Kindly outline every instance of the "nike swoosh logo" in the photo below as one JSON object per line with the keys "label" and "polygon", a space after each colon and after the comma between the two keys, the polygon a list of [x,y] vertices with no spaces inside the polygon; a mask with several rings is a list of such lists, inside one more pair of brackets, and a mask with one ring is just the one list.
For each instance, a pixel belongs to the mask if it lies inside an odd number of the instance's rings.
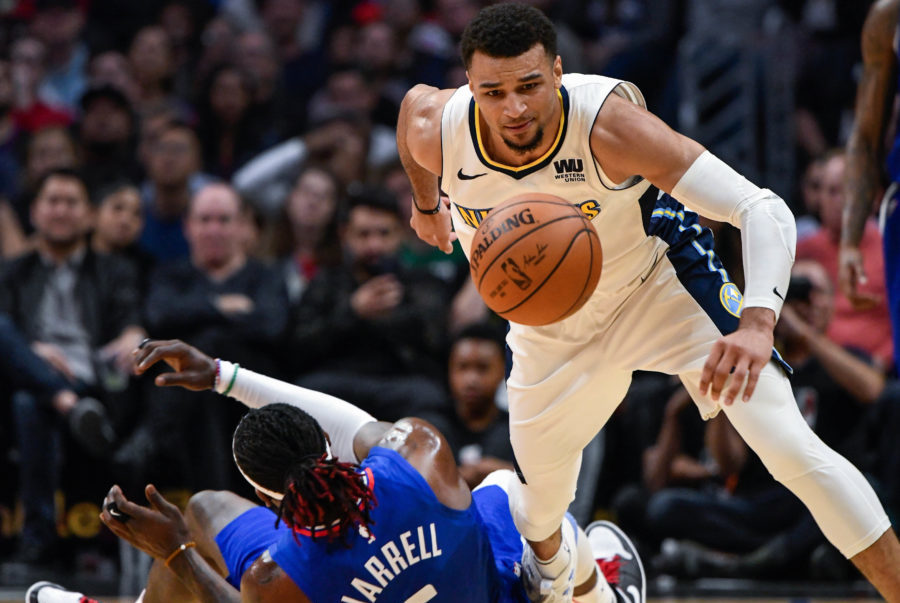
{"label": "nike swoosh logo", "polygon": [[773,293],[783,301],[785,301],[785,298],[777,291],[777,287],[773,287]]}
{"label": "nike swoosh logo", "polygon": [[483,173],[472,175],[468,175],[463,173],[461,169],[457,172],[457,177],[461,180],[473,180],[482,176],[487,175],[487,173]]}

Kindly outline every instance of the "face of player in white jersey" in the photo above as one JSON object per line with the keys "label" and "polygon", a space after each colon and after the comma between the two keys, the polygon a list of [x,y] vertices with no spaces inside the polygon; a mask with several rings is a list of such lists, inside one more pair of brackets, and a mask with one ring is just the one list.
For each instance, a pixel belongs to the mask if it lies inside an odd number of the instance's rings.
{"label": "face of player in white jersey", "polygon": [[562,69],[561,60],[558,56],[551,61],[542,45],[536,44],[523,54],[510,58],[491,57],[477,50],[473,55],[468,70],[469,86],[479,107],[480,126],[489,130],[481,135],[494,158],[509,163],[522,165],[543,154],[552,142],[558,129],[561,107],[557,90],[561,87]]}

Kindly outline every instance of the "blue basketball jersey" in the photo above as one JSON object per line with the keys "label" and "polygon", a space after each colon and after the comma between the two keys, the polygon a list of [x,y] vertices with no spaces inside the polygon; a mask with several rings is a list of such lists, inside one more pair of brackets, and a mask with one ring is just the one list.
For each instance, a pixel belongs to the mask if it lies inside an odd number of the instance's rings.
{"label": "blue basketball jersey", "polygon": [[455,601],[479,602],[500,601],[504,596],[504,585],[498,574],[484,522],[475,503],[463,511],[451,509],[439,502],[427,482],[402,456],[393,450],[375,447],[360,466],[376,496],[377,503],[372,512],[374,523],[370,531],[362,530],[348,536],[349,549],[337,540],[331,542],[324,536],[314,540],[309,532],[297,532],[297,542],[290,531],[285,531],[269,551],[273,559],[313,602],[328,601],[344,603]]}
{"label": "blue basketball jersey", "polygon": [[[888,154],[886,165],[888,173],[892,181],[896,182],[900,182],[900,128],[897,129],[894,139],[892,147]],[[898,23],[897,33],[895,36],[895,52],[897,60],[897,64],[900,65],[900,23]],[[896,90],[900,91],[900,71],[899,69],[897,75],[898,81]]]}

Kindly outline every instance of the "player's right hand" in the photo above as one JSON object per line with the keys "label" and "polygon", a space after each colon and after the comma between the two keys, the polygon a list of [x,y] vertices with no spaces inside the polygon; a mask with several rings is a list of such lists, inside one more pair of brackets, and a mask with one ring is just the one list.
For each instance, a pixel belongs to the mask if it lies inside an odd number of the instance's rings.
{"label": "player's right hand", "polygon": [[439,200],[440,210],[437,214],[425,214],[417,210],[413,200],[412,214],[410,224],[419,238],[429,244],[439,248],[448,255],[453,252],[453,243],[457,238],[456,233],[452,231],[452,225],[450,211],[450,199],[442,195]]}
{"label": "player's right hand", "polygon": [[179,386],[194,391],[199,391],[214,388],[216,373],[216,361],[197,349],[179,340],[146,340],[133,352],[134,358],[135,374],[141,375],[160,361],[166,362],[172,370],[158,375],[153,382],[158,386]]}
{"label": "player's right hand", "polygon": [[862,253],[858,246],[841,245],[839,256],[839,272],[838,277],[840,289],[856,310],[865,310],[870,309],[880,303],[881,297],[877,295],[860,291],[859,287],[867,282],[867,278],[864,267]]}

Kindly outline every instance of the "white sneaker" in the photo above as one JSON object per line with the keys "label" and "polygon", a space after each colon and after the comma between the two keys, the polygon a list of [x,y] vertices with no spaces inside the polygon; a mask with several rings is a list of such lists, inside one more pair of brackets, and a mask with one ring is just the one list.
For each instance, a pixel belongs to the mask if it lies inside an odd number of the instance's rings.
{"label": "white sneaker", "polygon": [[97,603],[94,599],[90,599],[79,593],[67,590],[61,586],[47,581],[40,581],[30,586],[25,595],[25,603]]}
{"label": "white sneaker", "polygon": [[585,530],[594,557],[601,571],[615,594],[617,603],[646,603],[646,579],[643,566],[635,546],[619,527],[609,521],[595,521]]}
{"label": "white sneaker", "polygon": [[525,542],[522,563],[522,578],[526,593],[530,601],[538,603],[568,603],[572,601],[574,587],[577,552],[574,528],[568,520],[564,519],[562,523],[562,539],[560,548],[557,555],[563,555],[565,560],[565,567],[555,576],[548,576],[543,573],[546,569],[546,565],[539,562],[530,546]]}

